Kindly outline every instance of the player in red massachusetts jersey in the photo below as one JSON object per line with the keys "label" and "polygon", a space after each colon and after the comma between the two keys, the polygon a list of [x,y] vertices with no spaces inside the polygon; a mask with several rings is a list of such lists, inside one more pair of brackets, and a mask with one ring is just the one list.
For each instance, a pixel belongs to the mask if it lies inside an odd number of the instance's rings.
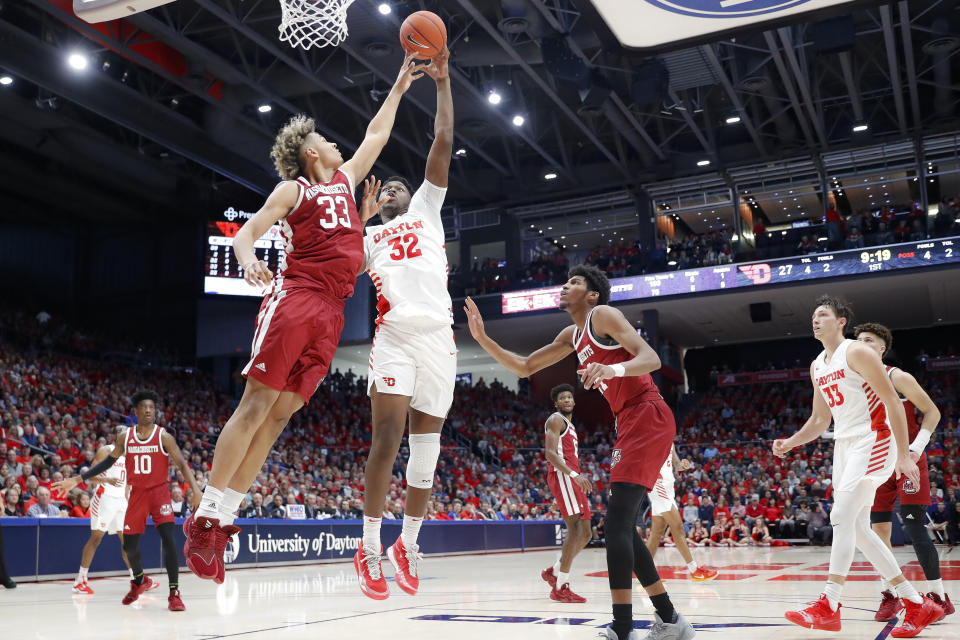
{"label": "player in red massachusetts jersey", "polygon": [[[920,469],[920,484],[916,486],[905,477],[898,479],[893,475],[877,489],[870,516],[872,528],[890,548],[893,511],[897,497],[900,502],[900,513],[904,528],[909,533],[914,549],[927,581],[927,596],[944,609],[944,616],[954,613],[954,608],[943,588],[938,552],[925,526],[927,521],[926,512],[931,503],[931,492],[925,449],[941,418],[938,408],[912,375],[896,367],[886,366],[887,373],[895,389],[902,399],[907,421],[910,454]],[[854,334],[857,339],[874,349],[882,359],[892,348],[892,332],[882,324],[866,323],[855,327]],[[892,588],[885,581],[882,585],[882,601],[874,619],[878,621],[892,620],[904,606],[901,599],[894,594]],[[917,425],[915,409],[919,409],[923,415],[922,423]]]}
{"label": "player in red massachusetts jersey", "polygon": [[571,268],[559,298],[559,307],[569,313],[574,324],[563,329],[551,343],[524,357],[506,350],[486,335],[481,314],[473,300],[467,297],[465,309],[471,333],[478,343],[502,365],[520,377],[527,377],[575,352],[582,368],[577,371],[586,389],[599,388],[616,418],[616,443],[611,455],[610,496],[605,522],[607,566],[613,604],[613,623],[603,632],[608,640],[634,640],[632,608],[632,574],[636,574],[655,608],[655,622],[647,640],[688,640],[696,634],[693,628],[675,609],[659,577],[651,555],[635,527],[638,511],[645,495],[653,487],[663,462],[668,455],[677,430],[673,414],[660,395],[649,374],[661,367],[658,355],[639,335],[619,310],[609,306],[610,284],[605,274],[594,266],[580,265]]}
{"label": "player in red massachusetts jersey", "polygon": [[121,602],[126,605],[136,601],[142,593],[154,587],[154,581],[143,573],[138,539],[143,534],[148,516],[152,517],[162,541],[164,560],[169,582],[168,608],[172,611],[185,610],[178,588],[179,563],[174,538],[174,518],[169,487],[169,462],[171,458],[193,489],[192,506],[196,508],[201,490],[192,471],[183,456],[173,436],[156,424],[156,394],[150,391],[139,391],[132,397],[133,409],[138,424],[126,430],[122,437],[117,438],[115,446],[106,458],[79,475],[54,484],[55,488],[67,492],[83,481],[99,475],[111,468],[120,456],[124,456],[127,480],[131,490],[123,527],[123,546],[133,572],[130,589]]}
{"label": "player in red massachusetts jersey", "polygon": [[544,452],[549,464],[547,483],[558,505],[567,530],[567,535],[562,547],[561,555],[554,565],[541,572],[541,577],[552,586],[550,598],[558,602],[575,603],[587,602],[585,598],[574,593],[570,587],[569,575],[574,558],[586,545],[593,536],[590,526],[592,514],[586,494],[594,490],[591,481],[580,473],[580,465],[578,457],[578,439],[576,430],[571,420],[574,407],[574,388],[567,383],[555,387],[550,391],[556,412],[550,415],[545,424],[545,443]]}
{"label": "player in red massachusetts jersey", "polygon": [[[362,223],[355,200],[355,186],[370,170],[389,138],[401,97],[425,67],[407,56],[392,89],[369,124],[364,139],[351,159],[345,162],[336,144],[316,133],[314,120],[303,115],[294,116],[278,133],[271,155],[281,180],[259,211],[243,225],[234,240],[234,250],[248,284],[269,286],[258,315],[249,362],[243,370],[247,382],[241,400],[219,435],[209,478],[199,509],[183,524],[187,539],[184,549],[187,565],[199,577],[224,582],[223,556],[227,541],[240,530],[233,523],[239,505],[289,418],[308,401],[328,372],[344,323],[344,301],[351,296],[363,261]],[[253,243],[278,222],[286,253],[275,277],[255,255]]]}

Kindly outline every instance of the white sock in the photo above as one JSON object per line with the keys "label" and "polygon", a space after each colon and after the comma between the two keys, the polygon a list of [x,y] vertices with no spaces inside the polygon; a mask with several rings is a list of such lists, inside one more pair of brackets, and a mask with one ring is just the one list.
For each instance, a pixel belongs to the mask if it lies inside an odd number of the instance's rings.
{"label": "white sock", "polygon": [[362,544],[366,552],[370,554],[379,554],[381,549],[380,529],[382,519],[379,517],[371,517],[364,515],[363,520]]}
{"label": "white sock", "polygon": [[85,568],[81,566],[78,575],[76,579],[75,584],[79,584],[87,581],[88,568]]}
{"label": "white sock", "polygon": [[893,588],[887,580],[881,577],[881,590],[884,591],[888,591],[892,593],[895,592]]}
{"label": "white sock", "polygon": [[219,519],[219,507],[223,500],[224,496],[223,492],[210,485],[204,489],[200,505],[195,513],[195,517],[206,517],[212,519]]}
{"label": "white sock", "polygon": [[558,559],[553,566],[553,572],[555,576],[559,575],[561,571],[561,564],[559,559]]}
{"label": "white sock", "polygon": [[236,513],[244,497],[241,493],[227,487],[223,492],[223,497],[218,509],[220,524],[221,527],[233,524],[236,517]]}
{"label": "white sock", "polygon": [[557,576],[556,587],[559,590],[565,584],[569,584],[569,573],[558,572]]}
{"label": "white sock", "polygon": [[943,588],[942,579],[938,579],[936,580],[927,580],[927,587],[929,591],[936,594],[942,599],[946,596]]}
{"label": "white sock", "polygon": [[128,571],[130,579],[133,580],[134,578],[134,576],[132,568],[129,568]]}
{"label": "white sock", "polygon": [[831,581],[827,581],[824,591],[824,595],[826,596],[833,611],[837,611],[840,603],[839,599],[842,591],[843,585]]}
{"label": "white sock", "polygon": [[405,514],[403,518],[401,537],[404,546],[408,547],[416,544],[423,519],[424,518],[409,516]]}
{"label": "white sock", "polygon": [[699,567],[699,565],[695,562],[697,561],[692,561],[687,564],[688,571],[692,574],[696,572]]}
{"label": "white sock", "polygon": [[908,600],[916,604],[922,603],[923,599],[913,585],[909,581],[906,580],[894,586],[897,594],[901,599]]}

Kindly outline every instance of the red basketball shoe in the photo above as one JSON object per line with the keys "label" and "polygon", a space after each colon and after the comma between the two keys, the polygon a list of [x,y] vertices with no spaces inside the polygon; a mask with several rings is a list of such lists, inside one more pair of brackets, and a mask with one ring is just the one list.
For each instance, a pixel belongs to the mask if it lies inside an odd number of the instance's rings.
{"label": "red basketball shoe", "polygon": [[689,575],[692,582],[704,582],[713,580],[718,576],[718,571],[710,567],[698,566],[697,570]]}
{"label": "red basketball shoe", "polygon": [[547,582],[553,589],[556,585],[557,578],[555,574],[552,566],[541,572],[541,578],[546,582]]}
{"label": "red basketball shoe", "polygon": [[569,584],[564,584],[558,589],[555,585],[552,589],[550,595],[550,599],[558,602],[569,603],[585,603],[587,599],[574,593],[570,588]]}
{"label": "red basketball shoe", "polygon": [[830,631],[841,631],[841,625],[840,604],[836,611],[832,610],[826,595],[822,595],[817,601],[813,602],[805,609],[798,611],[788,611],[785,615],[786,619],[800,626],[811,629]]}
{"label": "red basketball shoe", "polygon": [[156,583],[148,576],[144,576],[143,582],[138,586],[132,579],[130,582],[131,586],[129,592],[122,598],[122,604],[128,605],[137,600],[141,594],[153,588]]}
{"label": "red basketball shoe", "polygon": [[923,597],[922,603],[917,604],[905,599],[906,611],[903,622],[891,631],[891,636],[899,638],[906,637],[913,637],[919,634],[925,627],[941,618],[944,610],[929,598]]}
{"label": "red basketball shoe", "polygon": [[382,556],[378,553],[374,555],[367,555],[365,550],[361,545],[354,557],[354,565],[358,575],[361,591],[370,598],[377,600],[383,600],[389,598],[389,590],[382,572],[381,563]]}
{"label": "red basketball shoe", "polygon": [[898,613],[904,609],[904,605],[902,600],[887,589],[882,592],[882,601],[875,615],[875,621],[884,622],[892,620],[896,617]]}
{"label": "red basketball shoe", "polygon": [[184,550],[187,566],[194,574],[203,579],[215,579],[224,573],[222,554],[217,552],[217,534],[219,527],[219,520],[203,517],[195,518],[191,515],[184,524],[186,539]]}
{"label": "red basketball shoe", "polygon": [[88,584],[85,580],[81,582],[74,584],[71,591],[75,594],[80,594],[93,595],[94,591]]}
{"label": "red basketball shoe", "polygon": [[402,538],[398,537],[397,541],[387,550],[387,555],[395,570],[395,581],[402,590],[411,595],[416,595],[419,587],[419,565],[423,558],[419,551],[419,545],[413,544],[408,547],[404,545]]}
{"label": "red basketball shoe", "polygon": [[925,595],[932,600],[943,609],[943,614],[942,619],[948,615],[954,614],[955,610],[947,594],[945,594],[943,598],[932,592]]}
{"label": "red basketball shoe", "polygon": [[174,589],[176,590],[171,591],[168,597],[168,609],[171,611],[185,611],[185,606],[181,599],[179,589]]}
{"label": "red basketball shoe", "polygon": [[218,527],[215,532],[216,555],[220,560],[218,567],[218,573],[212,580],[217,584],[222,584],[225,579],[225,568],[223,560],[227,544],[233,536],[241,531],[240,527],[233,525],[229,525],[222,527]]}

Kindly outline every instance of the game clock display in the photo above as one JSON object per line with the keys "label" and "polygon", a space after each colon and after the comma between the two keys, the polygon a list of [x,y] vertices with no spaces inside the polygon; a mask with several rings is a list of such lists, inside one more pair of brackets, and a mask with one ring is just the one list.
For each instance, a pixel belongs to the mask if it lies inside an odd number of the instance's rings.
{"label": "game clock display", "polygon": [[[815,254],[758,262],[723,265],[611,279],[611,301],[639,300],[647,298],[700,293],[720,290],[807,281],[816,279],[954,264],[960,263],[960,236],[876,247]],[[502,314],[518,313],[555,308],[560,294],[560,287],[502,293]]]}
{"label": "game clock display", "polygon": [[[233,240],[242,225],[253,214],[230,207],[223,214],[223,219],[208,222],[207,233],[204,289],[204,293],[251,296],[262,296],[264,292],[262,288],[251,286],[244,280],[243,271],[238,263],[233,250]],[[253,244],[257,259],[264,261],[272,273],[276,274],[285,255],[284,243],[280,233],[280,225],[274,225]]]}

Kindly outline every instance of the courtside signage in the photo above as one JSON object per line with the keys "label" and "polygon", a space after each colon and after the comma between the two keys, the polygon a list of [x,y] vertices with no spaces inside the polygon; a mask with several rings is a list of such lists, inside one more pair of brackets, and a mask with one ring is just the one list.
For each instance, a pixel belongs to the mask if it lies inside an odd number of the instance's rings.
{"label": "courtside signage", "polygon": [[849,4],[857,0],[602,0],[591,0],[596,11],[624,47],[635,49],[651,49],[694,39],[706,39],[713,34],[764,23],[792,16]]}

